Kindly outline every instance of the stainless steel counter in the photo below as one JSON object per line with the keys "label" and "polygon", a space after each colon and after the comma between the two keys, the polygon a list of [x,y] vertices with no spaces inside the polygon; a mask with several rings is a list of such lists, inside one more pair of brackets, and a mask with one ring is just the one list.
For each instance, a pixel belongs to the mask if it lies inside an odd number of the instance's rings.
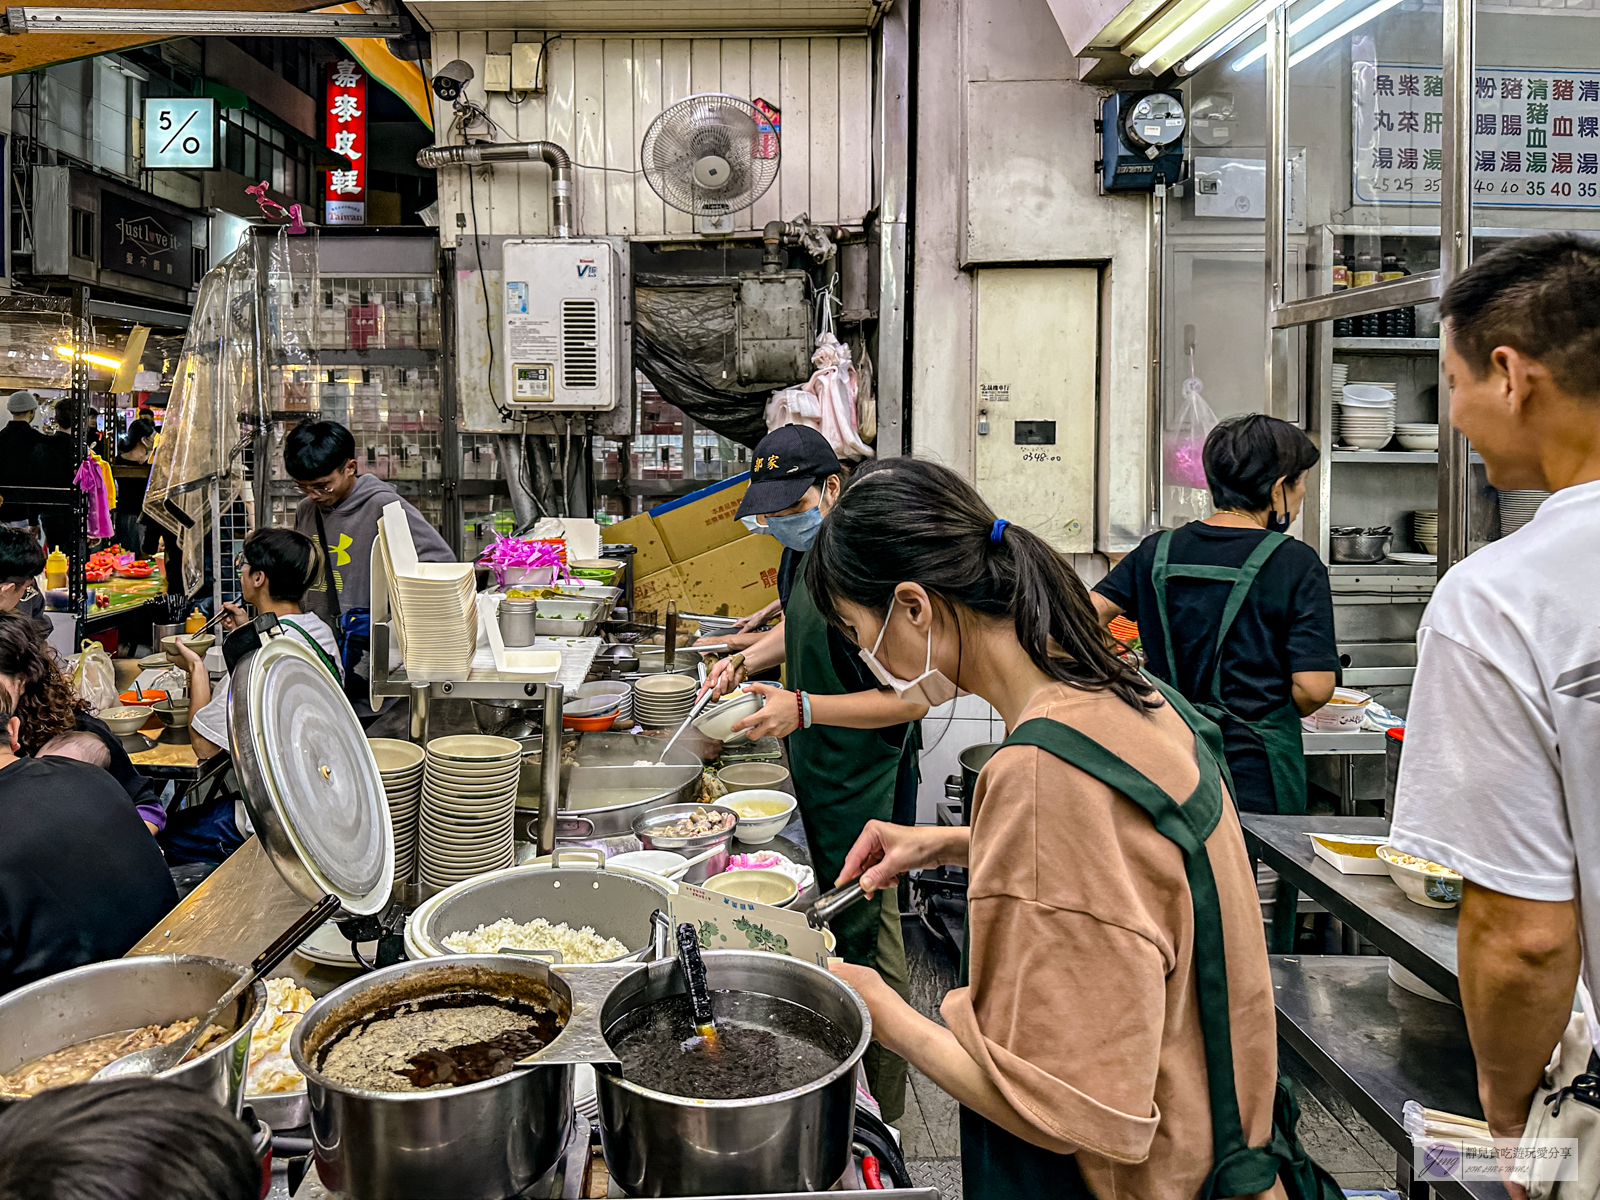
{"label": "stainless steel counter", "polygon": [[1360,934],[1440,993],[1459,1003],[1459,987],[1456,975],[1456,910],[1426,908],[1408,899],[1388,876],[1345,875],[1314,854],[1307,832],[1375,836],[1387,834],[1389,823],[1381,818],[1304,816],[1294,817],[1240,814],[1250,851],[1299,890],[1319,902],[1336,918]]}

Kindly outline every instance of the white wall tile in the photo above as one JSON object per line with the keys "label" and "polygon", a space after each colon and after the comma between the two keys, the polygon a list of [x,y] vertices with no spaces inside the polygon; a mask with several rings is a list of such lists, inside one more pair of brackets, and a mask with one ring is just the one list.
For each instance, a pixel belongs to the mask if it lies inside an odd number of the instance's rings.
{"label": "white wall tile", "polygon": [[945,777],[960,773],[958,755],[967,747],[993,740],[990,720],[965,718],[939,719],[931,716],[922,725],[924,745],[919,762],[921,781],[918,794],[917,821],[920,825],[934,823],[936,801],[943,798]]}

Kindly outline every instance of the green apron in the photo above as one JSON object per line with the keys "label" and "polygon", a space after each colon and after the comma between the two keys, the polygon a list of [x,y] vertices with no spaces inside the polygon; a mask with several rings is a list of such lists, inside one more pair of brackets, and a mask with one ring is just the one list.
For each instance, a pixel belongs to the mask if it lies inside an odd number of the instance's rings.
{"label": "green apron", "polygon": [[[1204,1049],[1214,1149],[1212,1167],[1199,1192],[1199,1200],[1217,1200],[1265,1191],[1280,1177],[1290,1200],[1343,1200],[1338,1184],[1305,1154],[1295,1133],[1298,1110],[1281,1074],[1275,1099],[1273,1139],[1264,1147],[1249,1148],[1243,1131],[1235,1082],[1225,952],[1220,903],[1205,843],[1223,813],[1221,746],[1212,726],[1173,689],[1152,680],[1195,732],[1200,782],[1182,805],[1115,754],[1070,726],[1048,719],[1027,720],[1003,744],[1035,746],[1075,766],[1124,795],[1150,816],[1158,831],[1182,849],[1194,912],[1193,960]],[[964,1200],[1093,1200],[1074,1155],[1060,1155],[1026,1142],[965,1107],[960,1111]],[[967,957],[964,950],[959,983],[967,985]]]}
{"label": "green apron", "polygon": [[[1152,572],[1152,583],[1171,682],[1177,687],[1177,671],[1167,607],[1168,580],[1175,577],[1231,582],[1231,588],[1218,626],[1210,669],[1195,681],[1194,707],[1225,729],[1231,724],[1245,728],[1258,738],[1266,754],[1278,815],[1301,815],[1307,811],[1306,774],[1300,715],[1292,700],[1254,720],[1245,720],[1228,709],[1221,696],[1221,660],[1225,639],[1266,561],[1277,548],[1289,540],[1285,534],[1269,531],[1240,568],[1199,565],[1169,565],[1168,558],[1172,531],[1166,531],[1159,537]],[[1273,913],[1272,948],[1275,953],[1292,953],[1297,900],[1297,893],[1280,879]],[[1233,789],[1231,772],[1227,784]]]}
{"label": "green apron", "polygon": [[[889,821],[893,814],[897,773],[907,748],[893,749],[877,731],[815,724],[789,734],[790,768],[819,889],[831,888],[862,829],[869,820]],[[834,671],[828,644],[828,626],[812,602],[799,564],[784,615],[787,687],[819,695],[844,695],[849,691]],[[875,895],[870,901],[856,904],[829,924],[838,940],[838,954],[848,962],[876,967],[881,898]]]}

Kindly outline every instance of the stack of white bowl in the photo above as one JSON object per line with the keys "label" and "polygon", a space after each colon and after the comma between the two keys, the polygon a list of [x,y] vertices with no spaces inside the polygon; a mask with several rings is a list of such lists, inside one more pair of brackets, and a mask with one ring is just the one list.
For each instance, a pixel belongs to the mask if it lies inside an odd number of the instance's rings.
{"label": "stack of white bowl", "polygon": [[1331,394],[1335,403],[1340,401],[1344,387],[1348,381],[1349,365],[1344,363],[1334,363],[1331,368]]}
{"label": "stack of white bowl", "polygon": [[402,881],[410,877],[415,865],[417,845],[418,820],[423,782],[425,754],[422,748],[410,742],[393,739],[368,739],[378,765],[390,812],[395,844],[395,880]]}
{"label": "stack of white bowl", "polygon": [[378,552],[387,578],[390,613],[409,678],[420,682],[465,679],[477,649],[478,619],[473,563],[434,563],[418,561],[407,521],[398,503],[387,506],[379,523]]}
{"label": "stack of white bowl", "polygon": [[1434,510],[1418,510],[1412,513],[1413,538],[1427,554],[1436,554],[1438,541],[1438,511]]}
{"label": "stack of white bowl", "polygon": [[1439,427],[1437,423],[1397,423],[1395,427],[1396,436],[1401,446],[1408,451],[1437,451],[1439,439]]}
{"label": "stack of white bowl", "polygon": [[1550,493],[1538,490],[1505,490],[1498,493],[1498,506],[1501,537],[1506,536],[1516,531],[1531,520]]}
{"label": "stack of white bowl", "polygon": [[434,739],[427,744],[421,799],[418,848],[422,882],[439,889],[515,863],[513,826],[522,747],[515,740],[485,735],[462,735]]}
{"label": "stack of white bowl", "polygon": [[1395,433],[1395,392],[1392,384],[1348,383],[1341,390],[1336,407],[1338,436],[1344,445],[1359,449],[1380,450],[1391,441]]}
{"label": "stack of white bowl", "polygon": [[693,706],[699,683],[688,675],[665,673],[645,676],[634,682],[634,713],[641,725],[654,728],[676,727],[686,719]]}

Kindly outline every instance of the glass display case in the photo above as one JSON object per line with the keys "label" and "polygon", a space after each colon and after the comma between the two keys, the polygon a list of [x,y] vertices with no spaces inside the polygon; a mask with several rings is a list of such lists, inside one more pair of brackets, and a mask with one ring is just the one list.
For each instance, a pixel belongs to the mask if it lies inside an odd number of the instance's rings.
{"label": "glass display case", "polygon": [[260,290],[260,381],[271,424],[258,451],[267,468],[257,486],[274,525],[290,525],[301,494],[283,466],[283,441],[290,429],[305,418],[337,421],[352,430],[360,470],[388,481],[461,551],[464,534],[460,480],[495,479],[494,438],[472,436],[469,446],[455,429],[452,385],[447,372],[442,332],[446,325],[436,237],[427,228],[343,229],[332,227],[296,238],[284,238],[276,228],[257,229]]}

